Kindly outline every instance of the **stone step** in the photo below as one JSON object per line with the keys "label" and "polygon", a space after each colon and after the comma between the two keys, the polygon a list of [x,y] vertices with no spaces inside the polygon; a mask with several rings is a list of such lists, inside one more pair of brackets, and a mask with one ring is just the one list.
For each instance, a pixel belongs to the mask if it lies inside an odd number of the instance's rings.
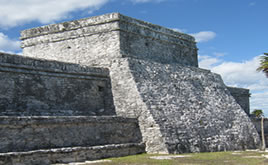
{"label": "stone step", "polygon": [[71,147],[51,149],[41,150],[36,150],[24,152],[16,152],[0,153],[0,164],[3,165],[47,165],[59,163],[82,162],[82,161],[93,160],[112,157],[118,157],[137,154],[144,153],[145,151],[145,145],[142,143],[126,143],[124,144],[113,144],[97,146],[83,147]]}
{"label": "stone step", "polygon": [[138,143],[142,142],[141,134],[139,128],[137,120],[132,118],[126,118],[111,116],[96,116],[64,117],[54,116],[22,117],[0,116],[0,153],[13,152],[22,152],[43,149],[58,148],[80,146],[80,147],[89,146],[97,146],[111,144]]}

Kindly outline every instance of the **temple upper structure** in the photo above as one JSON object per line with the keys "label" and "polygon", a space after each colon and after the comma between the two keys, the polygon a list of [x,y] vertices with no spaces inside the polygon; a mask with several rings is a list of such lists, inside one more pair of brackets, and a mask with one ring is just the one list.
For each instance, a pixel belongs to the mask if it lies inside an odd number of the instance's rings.
{"label": "temple upper structure", "polygon": [[195,41],[193,37],[189,35],[180,33],[160,26],[141,21],[116,13],[110,14],[57,24],[40,27],[23,31],[21,34],[23,53],[26,56],[43,58],[90,65],[88,64],[102,63],[99,61],[113,61],[110,59],[121,58],[130,58],[144,60],[148,60],[163,63],[175,63],[190,66],[198,66],[197,55],[197,50]]}

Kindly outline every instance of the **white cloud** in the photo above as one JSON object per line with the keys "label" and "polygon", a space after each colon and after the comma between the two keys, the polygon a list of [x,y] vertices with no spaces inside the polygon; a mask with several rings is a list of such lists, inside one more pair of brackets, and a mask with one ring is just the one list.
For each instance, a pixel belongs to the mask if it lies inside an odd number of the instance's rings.
{"label": "white cloud", "polygon": [[186,33],[188,31],[185,29],[175,28],[171,28],[172,30],[182,33]]}
{"label": "white cloud", "polygon": [[22,50],[20,48],[20,41],[10,39],[9,37],[4,34],[0,32],[0,50],[1,52],[12,53]]}
{"label": "white cloud", "polygon": [[33,21],[38,21],[42,23],[50,23],[57,20],[68,17],[68,13],[72,11],[84,9],[88,9],[88,12],[91,12],[97,9],[109,1],[107,0],[52,0],[0,0],[0,27],[11,27]]}
{"label": "white cloud", "polygon": [[[211,40],[215,38],[216,37],[216,33],[212,31],[201,31],[197,33],[190,33],[189,35],[193,36],[195,38],[196,42],[206,42]],[[177,31],[182,33],[186,33],[187,31],[187,29],[175,28],[171,28],[172,30]],[[219,56],[223,56],[226,54],[224,53],[220,53],[222,54],[215,52],[215,54],[218,54]]]}
{"label": "white cloud", "polygon": [[257,109],[261,109],[264,111],[266,118],[268,115],[268,109],[267,111],[268,103],[267,99],[268,97],[268,91],[267,88],[264,92],[260,93],[252,93],[251,98],[251,110]]}
{"label": "white cloud", "polygon": [[206,42],[215,38],[216,37],[216,33],[212,31],[201,31],[201,32],[189,34],[192,35],[194,38],[195,36],[196,42]]}
{"label": "white cloud", "polygon": [[235,62],[224,62],[212,68],[212,71],[218,73],[220,73],[223,77],[226,83],[233,85],[239,84],[247,87],[254,84],[259,86],[261,82],[258,80],[266,80],[266,78],[263,73],[257,72],[256,69],[259,65],[259,57],[256,57],[251,60],[242,62],[241,63]]}
{"label": "white cloud", "polygon": [[201,56],[199,57],[200,63],[199,61],[200,68],[210,69],[213,72],[217,73],[221,75],[225,83],[229,86],[248,88],[252,94],[250,99],[251,103],[251,110],[256,109],[263,109],[267,117],[268,115],[268,78],[261,72],[257,72],[256,69],[259,65],[259,56],[257,56],[250,60],[242,62],[227,62],[222,60],[218,57],[205,56]]}
{"label": "white cloud", "polygon": [[212,69],[212,67],[220,63],[221,61],[223,61],[218,58],[207,56],[198,56],[199,61],[199,65],[201,68],[208,69]]}

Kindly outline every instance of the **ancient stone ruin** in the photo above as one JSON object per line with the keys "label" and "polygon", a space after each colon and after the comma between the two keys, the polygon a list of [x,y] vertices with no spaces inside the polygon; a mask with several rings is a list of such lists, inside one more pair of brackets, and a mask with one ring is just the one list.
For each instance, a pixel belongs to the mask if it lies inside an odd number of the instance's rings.
{"label": "ancient stone ruin", "polygon": [[23,56],[0,54],[0,133],[0,164],[45,164],[89,160],[106,157],[130,155],[144,152],[153,153],[175,153],[238,150],[258,147],[260,143],[258,133],[248,117],[249,107],[249,91],[245,89],[227,87],[219,75],[198,67],[196,42],[193,37],[159,26],[124,16],[118,13],[113,13],[105,15],[25,30],[21,34]]}

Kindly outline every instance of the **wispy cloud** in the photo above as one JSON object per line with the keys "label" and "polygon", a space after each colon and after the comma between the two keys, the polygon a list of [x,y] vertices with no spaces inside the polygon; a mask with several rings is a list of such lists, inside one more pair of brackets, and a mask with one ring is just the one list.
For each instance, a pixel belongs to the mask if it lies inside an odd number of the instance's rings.
{"label": "wispy cloud", "polygon": [[86,9],[90,12],[95,11],[110,0],[56,0],[58,1],[52,0],[29,0],[25,1],[17,0],[0,0],[0,27],[12,27],[33,21],[37,21],[43,23],[48,23],[68,17],[68,13],[77,10]]}
{"label": "wispy cloud", "polygon": [[215,66],[219,64],[221,61],[222,63],[222,60],[216,57],[206,56],[198,56],[199,62],[199,66],[202,68],[207,69],[211,69]]}
{"label": "wispy cloud", "polygon": [[188,31],[186,29],[176,28],[171,28],[172,30],[182,33],[186,33]]}
{"label": "wispy cloud", "polygon": [[[207,42],[215,38],[216,37],[216,33],[212,31],[199,31],[201,32],[193,33],[189,33],[189,35],[193,36],[195,38],[196,42]],[[187,33],[188,30],[187,29],[177,28],[171,28],[172,30],[177,31],[183,33]]]}
{"label": "wispy cloud", "polygon": [[195,36],[196,42],[201,42],[199,43],[204,42],[206,42],[215,38],[216,37],[216,33],[212,31],[201,31],[197,33],[193,33],[189,35],[192,35],[194,38]]}
{"label": "wispy cloud", "polygon": [[0,51],[3,52],[10,53],[14,53],[20,51],[21,51],[20,46],[20,41],[11,39],[6,35],[0,32]]}
{"label": "wispy cloud", "polygon": [[226,55],[228,53],[220,52],[213,52],[213,55],[217,57],[222,57]]}
{"label": "wispy cloud", "polygon": [[241,62],[233,62],[221,60],[220,57],[204,56],[200,56],[199,59],[200,60],[199,64],[201,68],[209,69],[213,72],[217,73],[221,75],[225,83],[230,86],[248,88],[252,94],[251,97],[251,110],[256,109],[263,109],[265,112],[267,116],[268,114],[268,100],[267,102],[268,94],[268,80],[264,74],[260,72],[257,72],[256,69],[259,65],[259,56],[257,56],[250,60]]}

